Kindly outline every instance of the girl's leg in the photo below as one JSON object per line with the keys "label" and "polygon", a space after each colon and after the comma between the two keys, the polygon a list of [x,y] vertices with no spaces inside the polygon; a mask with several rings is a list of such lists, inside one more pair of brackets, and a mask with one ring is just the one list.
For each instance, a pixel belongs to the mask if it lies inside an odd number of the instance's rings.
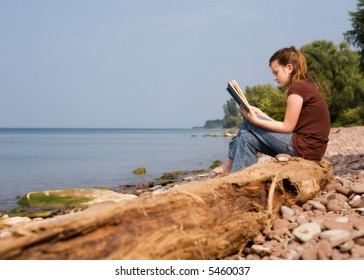
{"label": "girl's leg", "polygon": [[223,164],[212,171],[218,174],[228,173],[237,171],[256,163],[258,159],[257,152],[261,152],[267,155],[274,157],[280,153],[288,154],[292,156],[296,156],[291,143],[292,134],[278,133],[266,130],[256,126],[245,120],[237,135],[230,142],[229,147],[228,160]]}
{"label": "girl's leg", "polygon": [[243,122],[241,127],[238,132],[236,136],[231,139],[229,145],[228,157],[226,161],[221,165],[212,170],[214,171],[213,172],[217,174],[226,174],[231,173],[233,162],[234,155],[238,145],[240,135],[247,132],[247,130],[245,122]]}
{"label": "girl's leg", "polygon": [[247,131],[239,135],[238,141],[232,162],[232,166],[231,171],[234,172],[238,171],[244,168],[252,165],[256,163],[258,159],[257,153],[260,149],[260,144],[257,138],[253,134]]}
{"label": "girl's leg", "polygon": [[237,137],[232,145],[230,145],[229,156],[232,159],[233,163],[231,171],[235,172],[256,163],[258,159],[257,156],[258,151],[273,157],[280,153],[290,154],[292,156],[297,156],[292,146],[291,141],[292,134],[277,133],[266,130],[256,126],[245,120],[244,123]]}
{"label": "girl's leg", "polygon": [[249,131],[259,140],[260,144],[260,152],[269,155],[273,157],[280,153],[288,154],[292,156],[297,156],[297,155],[293,148],[292,143],[292,134],[288,133],[279,133],[270,131],[256,126],[248,122],[247,122],[246,126]]}

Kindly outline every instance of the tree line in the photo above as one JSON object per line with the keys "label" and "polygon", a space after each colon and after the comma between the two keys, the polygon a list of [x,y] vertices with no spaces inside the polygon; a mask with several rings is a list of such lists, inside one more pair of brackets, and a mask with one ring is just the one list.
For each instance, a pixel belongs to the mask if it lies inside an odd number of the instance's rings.
{"label": "tree line", "polygon": [[[364,125],[364,0],[358,0],[357,8],[357,12],[349,12],[351,19],[353,29],[343,34],[345,40],[337,46],[332,41],[318,40],[303,46],[299,49],[306,57],[310,77],[312,78],[326,99],[329,109],[332,127],[343,126]],[[270,84],[265,84],[252,87],[247,86],[244,91],[250,104],[259,108],[273,118],[277,120],[283,120],[285,112],[285,106],[287,89],[274,86]],[[229,128],[240,127],[242,121],[242,117],[239,109],[235,101],[231,98],[223,105],[224,117],[222,120],[214,120],[206,122],[205,127],[220,126],[224,128]],[[349,44],[357,48],[357,50],[351,50]]]}

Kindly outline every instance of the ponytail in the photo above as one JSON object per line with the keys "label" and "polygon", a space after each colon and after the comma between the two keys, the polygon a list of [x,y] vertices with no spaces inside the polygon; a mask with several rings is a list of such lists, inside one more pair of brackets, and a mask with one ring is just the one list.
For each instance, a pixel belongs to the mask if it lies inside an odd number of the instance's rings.
{"label": "ponytail", "polygon": [[307,65],[306,60],[304,56],[301,51],[297,50],[294,46],[289,47],[291,48],[283,48],[279,50],[273,54],[269,61],[269,67],[273,61],[277,60],[280,65],[285,66],[290,63],[293,67],[293,69],[290,78],[290,84],[300,80],[310,80],[310,79],[307,74]]}

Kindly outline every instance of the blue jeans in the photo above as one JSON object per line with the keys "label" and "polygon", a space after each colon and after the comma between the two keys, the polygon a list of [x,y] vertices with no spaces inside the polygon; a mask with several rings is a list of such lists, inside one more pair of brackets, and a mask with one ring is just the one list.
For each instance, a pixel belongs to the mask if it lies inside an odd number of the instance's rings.
{"label": "blue jeans", "polygon": [[293,156],[297,156],[292,145],[292,134],[278,133],[267,130],[256,126],[245,119],[237,135],[230,141],[228,157],[233,160],[232,172],[238,171],[254,164],[258,161],[257,152],[259,152],[274,157],[281,152]]}

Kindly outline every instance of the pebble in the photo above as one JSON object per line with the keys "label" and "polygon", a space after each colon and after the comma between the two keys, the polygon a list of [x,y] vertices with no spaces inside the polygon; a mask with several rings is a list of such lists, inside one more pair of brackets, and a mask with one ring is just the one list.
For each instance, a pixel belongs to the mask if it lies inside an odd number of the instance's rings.
{"label": "pebble", "polygon": [[326,229],[331,230],[340,229],[345,230],[351,232],[353,229],[353,225],[349,221],[347,218],[342,219],[340,218],[335,218],[333,219],[328,219],[323,222],[323,225]]}
{"label": "pebble", "polygon": [[[281,207],[281,217],[277,218],[272,224],[272,230],[265,235],[266,239],[262,244],[263,237],[260,236],[258,245],[271,248],[265,251],[265,255],[259,259],[270,259],[311,260],[315,259],[322,260],[337,260],[360,259],[364,259],[364,237],[361,231],[364,231],[364,206],[357,208],[353,208],[352,205],[359,205],[364,199],[364,195],[355,193],[350,189],[336,182],[330,185],[336,186],[329,191],[326,187],[324,192],[301,206],[295,205]],[[343,181],[347,183],[352,181],[348,179]],[[255,259],[259,255],[255,252]],[[312,223],[315,230],[311,229]],[[364,174],[360,178],[364,179]],[[339,184],[344,188],[339,188]]]}
{"label": "pebble", "polygon": [[356,193],[359,194],[363,194],[364,192],[364,183],[360,183],[362,184],[353,184],[355,185],[351,186],[351,190]]}
{"label": "pebble", "polygon": [[327,240],[331,243],[333,243],[337,241],[348,237],[351,235],[350,231],[345,230],[341,229],[334,229],[332,230],[328,230],[321,232],[319,237],[322,239],[326,239]]}
{"label": "pebble", "polygon": [[0,229],[2,225],[6,227],[10,227],[15,225],[19,223],[26,223],[31,221],[31,219],[27,217],[8,217],[10,218],[5,218],[1,220],[0,221]]}
{"label": "pebble", "polygon": [[341,210],[341,206],[340,208],[339,203],[337,200],[331,199],[333,200],[329,200],[327,204],[327,210],[335,212],[340,212]]}
{"label": "pebble", "polygon": [[315,209],[322,211],[326,211],[326,207],[321,203],[318,201],[312,200],[310,200],[306,203],[312,205],[314,208]]}
{"label": "pebble", "polygon": [[330,258],[332,254],[332,248],[330,242],[327,240],[319,240],[317,243],[317,245],[318,259],[323,260],[325,260],[330,259]]}
{"label": "pebble", "polygon": [[315,223],[306,223],[297,227],[293,232],[294,236],[296,237],[303,242],[305,242],[309,241],[314,238],[314,236],[320,233],[321,232],[321,228],[319,224]]}
{"label": "pebble", "polygon": [[302,259],[305,260],[316,260],[317,258],[317,247],[316,247],[312,245],[313,246],[310,246],[302,251],[301,256]]}
{"label": "pebble", "polygon": [[295,215],[295,211],[289,207],[285,206],[281,206],[281,211],[282,217],[287,218],[291,218]]}

